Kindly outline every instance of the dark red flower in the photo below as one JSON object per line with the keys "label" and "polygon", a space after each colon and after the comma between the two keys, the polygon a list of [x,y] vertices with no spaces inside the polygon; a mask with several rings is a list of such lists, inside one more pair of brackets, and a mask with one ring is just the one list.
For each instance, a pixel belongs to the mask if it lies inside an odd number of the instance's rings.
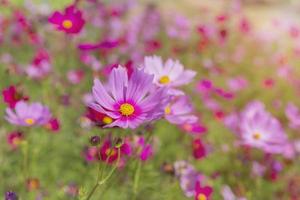
{"label": "dark red flower", "polygon": [[[119,156],[118,152],[119,152],[118,148],[114,146],[112,146],[112,142],[110,140],[106,140],[103,144],[100,149],[100,158],[101,160],[110,164],[117,160],[118,156]],[[120,157],[123,155],[128,155],[131,153],[131,149],[130,145],[125,142],[119,147],[120,149]]]}
{"label": "dark red flower", "polygon": [[195,159],[200,159],[204,157],[205,157],[206,153],[205,147],[200,139],[195,139],[193,142],[192,146],[193,148],[193,155]]}
{"label": "dark red flower", "polygon": [[60,124],[58,119],[56,118],[51,118],[47,124],[46,123],[46,128],[54,132],[60,131],[59,130],[60,128]]}
{"label": "dark red flower", "polygon": [[6,88],[2,91],[3,100],[10,108],[14,108],[17,102],[21,100],[25,100],[25,101],[29,99],[29,98],[22,95],[22,93],[18,92],[16,87],[12,85],[13,86],[10,86]]}

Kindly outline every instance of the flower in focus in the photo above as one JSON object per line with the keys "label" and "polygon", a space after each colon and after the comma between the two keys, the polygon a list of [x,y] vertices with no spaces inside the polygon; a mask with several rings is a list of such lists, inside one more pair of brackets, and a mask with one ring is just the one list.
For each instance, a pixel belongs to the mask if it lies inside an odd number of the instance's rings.
{"label": "flower in focus", "polygon": [[24,136],[22,132],[11,132],[13,133],[9,133],[7,136],[7,141],[9,145],[10,145],[12,149],[16,149],[21,143],[24,138]]}
{"label": "flower in focus", "polygon": [[106,125],[105,127],[112,127],[117,126],[123,128],[129,128],[134,129],[143,123],[152,121],[159,118],[163,115],[164,108],[168,100],[167,92],[165,88],[154,89],[152,81],[153,76],[147,74],[140,70],[135,70],[129,79],[125,68],[121,67],[113,69],[109,77],[108,83],[105,87],[99,80],[95,79],[93,89],[93,95],[95,102],[90,105],[91,108],[108,116],[114,120],[112,123]]}
{"label": "flower in focus", "polygon": [[63,31],[69,34],[75,34],[80,32],[85,23],[85,21],[82,17],[82,12],[76,8],[74,7],[76,6],[71,5],[65,9],[64,13],[63,13],[56,11],[49,17],[48,21],[53,24],[56,25],[56,28],[61,31]]}
{"label": "flower in focus", "polygon": [[169,92],[174,95],[181,95],[184,93],[174,88],[176,87],[184,85],[190,83],[196,74],[196,72],[191,70],[184,70],[184,68],[182,64],[177,60],[168,59],[164,64],[161,58],[162,57],[155,56],[145,57],[143,66],[146,73],[153,74],[154,76],[154,83],[160,87],[164,87],[166,86],[170,87],[170,88]]}
{"label": "flower in focus", "polygon": [[26,126],[43,125],[47,124],[51,117],[51,114],[48,108],[49,107],[44,106],[40,103],[35,102],[30,104],[23,101],[19,101],[16,105],[14,111],[10,108],[6,108],[6,114],[5,119],[12,124],[18,125],[21,126]]}
{"label": "flower in focus", "polygon": [[195,200],[209,200],[211,195],[213,191],[213,189],[209,186],[207,186],[201,187],[199,180],[196,184],[195,191]]}
{"label": "flower in focus", "polygon": [[28,97],[25,97],[21,94],[23,93],[18,92],[16,87],[12,85],[13,86],[10,86],[4,89],[2,92],[3,99],[6,104],[11,108],[14,108],[17,102],[21,100],[26,100],[24,101],[28,100]]}
{"label": "flower in focus", "polygon": [[192,123],[196,123],[198,119],[198,117],[190,113],[194,110],[193,109],[192,105],[187,97],[188,96],[179,96],[178,98],[174,98],[171,102],[171,103],[166,106],[165,109],[165,118],[171,123],[175,124]]}

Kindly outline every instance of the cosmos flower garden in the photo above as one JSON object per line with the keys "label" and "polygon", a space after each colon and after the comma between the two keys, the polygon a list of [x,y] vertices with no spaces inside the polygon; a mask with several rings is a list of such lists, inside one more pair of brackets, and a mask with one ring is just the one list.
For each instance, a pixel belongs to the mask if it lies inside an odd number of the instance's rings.
{"label": "cosmos flower garden", "polygon": [[0,0],[0,88],[2,92],[0,108],[1,113],[0,126],[0,194],[4,200],[185,200],[300,200],[300,72],[298,68],[300,55],[300,25],[295,17],[276,15],[266,18],[252,16],[248,9],[251,5],[248,1],[234,0],[208,1],[204,4],[187,1],[172,1],[172,6],[162,1],[117,0],[33,1]]}

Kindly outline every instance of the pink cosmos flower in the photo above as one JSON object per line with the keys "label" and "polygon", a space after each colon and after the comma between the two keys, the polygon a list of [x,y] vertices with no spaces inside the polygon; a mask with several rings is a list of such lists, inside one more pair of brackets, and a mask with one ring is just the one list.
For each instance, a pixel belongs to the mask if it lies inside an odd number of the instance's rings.
{"label": "pink cosmos flower", "polygon": [[102,67],[102,65],[100,61],[94,56],[87,53],[82,53],[80,57],[80,60],[86,65],[90,67],[93,71],[97,71],[101,69]]}
{"label": "pink cosmos flower", "polygon": [[190,25],[191,27],[189,20],[184,16],[177,14],[173,17],[173,20],[171,24],[167,28],[167,32],[168,36],[172,38],[176,38],[184,40],[188,39],[188,38],[190,34],[191,30]]}
{"label": "pink cosmos flower", "polygon": [[241,90],[242,90],[248,86],[248,80],[241,76],[237,76],[237,77],[229,79],[227,82],[227,84],[231,91],[236,92],[240,91]]}
{"label": "pink cosmos flower", "polygon": [[26,69],[26,73],[27,73],[29,77],[36,79],[39,79],[44,77],[51,71],[51,67],[52,68],[50,63],[48,62],[42,62],[41,64],[37,65],[32,65],[34,64],[29,65]]}
{"label": "pink cosmos flower", "polygon": [[[288,140],[286,135],[281,126],[280,122],[269,113],[265,109],[264,104],[258,101],[254,101],[249,103],[243,111],[231,121],[231,127],[236,131],[240,138],[242,143],[247,146],[258,148],[268,153],[278,153],[282,154],[285,150],[286,145],[288,144]],[[237,127],[233,126],[232,124],[235,120],[237,124]]]}
{"label": "pink cosmos flower", "polygon": [[133,143],[134,148],[135,148],[140,159],[140,160],[145,161],[149,159],[153,154],[153,149],[151,145],[147,143],[146,142],[144,137],[142,136],[138,136],[134,138]]}
{"label": "pink cosmos flower", "polygon": [[5,119],[12,124],[18,125],[21,126],[29,126],[40,125],[44,125],[48,123],[51,117],[51,114],[48,108],[49,107],[44,106],[40,103],[35,102],[30,104],[23,101],[19,101],[16,105],[14,111],[10,108],[6,108],[6,114]]}
{"label": "pink cosmos flower", "polygon": [[72,70],[68,71],[67,76],[68,79],[70,83],[75,84],[79,84],[84,77],[85,74],[83,70],[79,69],[77,70]]}
{"label": "pink cosmos flower", "polygon": [[164,87],[167,86],[171,88],[169,91],[172,94],[177,95],[181,95],[184,93],[174,88],[190,83],[191,82],[196,74],[196,72],[191,70],[184,70],[184,68],[182,64],[177,60],[168,59],[164,64],[161,58],[162,57],[155,56],[145,57],[143,66],[146,73],[155,75],[154,76],[154,83],[160,87]]}
{"label": "pink cosmos flower", "polygon": [[247,200],[246,198],[242,197],[236,197],[236,196],[232,191],[230,187],[226,185],[227,186],[222,187],[221,193],[223,197],[224,200]]}
{"label": "pink cosmos flower", "polygon": [[193,111],[193,108],[187,96],[179,96],[178,98],[174,98],[170,104],[165,107],[165,117],[170,123],[177,124],[189,123],[193,123],[197,122],[198,118],[198,117],[190,113],[194,112]]}
{"label": "pink cosmos flower", "polygon": [[93,161],[97,160],[98,156],[98,148],[96,147],[88,147],[84,148],[84,149],[82,154],[85,159],[85,161],[89,162],[93,162]]}
{"label": "pink cosmos flower", "polygon": [[202,181],[204,178],[200,173],[195,170],[193,166],[186,161],[176,161],[174,164],[175,173],[178,178],[179,178],[180,182],[181,189],[182,189],[187,197],[192,197],[195,193],[195,188],[196,184],[198,181]]}
{"label": "pink cosmos flower", "polygon": [[56,11],[49,17],[48,21],[53,24],[57,26],[56,27],[58,30],[66,32],[68,34],[75,34],[80,32],[85,23],[85,21],[82,17],[82,12],[76,8],[75,7],[73,4],[65,9],[64,13],[59,13],[61,12]]}
{"label": "pink cosmos flower", "polygon": [[300,126],[300,114],[299,110],[293,103],[289,103],[286,107],[285,112],[285,114],[289,121],[289,127],[294,129],[298,129]]}
{"label": "pink cosmos flower", "polygon": [[46,50],[42,49],[41,49],[37,51],[31,63],[25,70],[27,74],[29,77],[37,79],[45,77],[47,75],[48,75],[52,68],[50,61],[50,58]]}
{"label": "pink cosmos flower", "polygon": [[255,176],[262,177],[266,171],[266,166],[263,166],[265,165],[258,163],[260,162],[254,161],[252,165],[251,174]]}
{"label": "pink cosmos flower", "polygon": [[159,118],[163,115],[165,106],[168,102],[167,90],[164,88],[155,89],[152,82],[153,76],[147,74],[140,70],[135,69],[130,78],[129,79],[125,68],[120,66],[113,69],[109,76],[108,84],[105,86],[97,79],[94,80],[93,95],[95,102],[90,105],[90,107],[112,118],[115,121],[105,126],[106,127],[112,127],[117,126],[123,128],[129,128],[134,129],[143,123],[152,121]]}

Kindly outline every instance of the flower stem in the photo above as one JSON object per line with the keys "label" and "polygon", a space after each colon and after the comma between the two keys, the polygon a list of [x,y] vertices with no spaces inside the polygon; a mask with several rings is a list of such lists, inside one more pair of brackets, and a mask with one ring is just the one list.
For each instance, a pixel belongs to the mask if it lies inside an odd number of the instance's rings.
{"label": "flower stem", "polygon": [[138,190],[138,186],[139,182],[141,169],[142,164],[143,163],[139,160],[137,164],[137,167],[135,173],[134,180],[133,189],[134,199],[138,198],[137,197]]}
{"label": "flower stem", "polygon": [[29,163],[28,159],[29,161],[28,155],[29,157],[29,146],[28,148],[29,144],[28,139],[27,140],[23,142],[23,165],[24,181],[26,185],[26,182],[29,176],[29,170],[28,172],[29,166],[28,167]]}
{"label": "flower stem", "polygon": [[[103,175],[104,168],[103,167],[101,171],[100,164],[99,167],[97,179],[97,181],[95,185],[94,186],[86,199],[86,200],[90,200],[90,199],[98,187],[99,186],[105,184],[109,179],[112,175],[118,166],[119,165],[121,150],[120,152],[120,148],[118,148],[118,156],[117,161],[116,163],[106,177],[102,179],[102,175]],[[106,162],[108,161],[109,157],[105,160],[107,160]],[[101,179],[100,181],[98,180]]]}

